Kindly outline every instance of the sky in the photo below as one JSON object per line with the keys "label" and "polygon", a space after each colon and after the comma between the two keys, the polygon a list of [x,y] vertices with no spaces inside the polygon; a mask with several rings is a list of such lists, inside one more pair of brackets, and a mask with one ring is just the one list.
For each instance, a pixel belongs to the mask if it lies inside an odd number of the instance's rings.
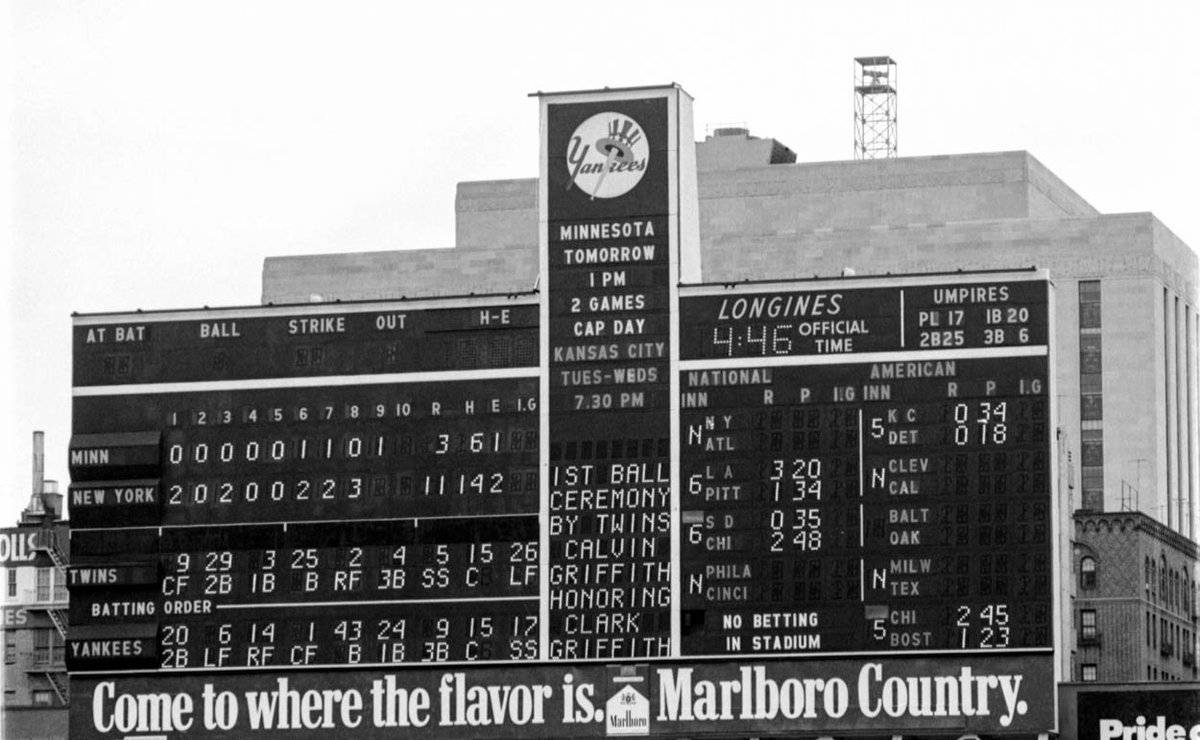
{"label": "sky", "polygon": [[1151,211],[1183,240],[1200,249],[1200,97],[1192,93],[1200,3],[1192,2],[833,2],[455,2],[418,4],[363,0],[103,1],[11,0],[0,22],[2,144],[0,302],[0,420],[0,525],[15,523],[31,492],[31,436],[45,430],[47,476],[66,486],[70,417],[70,313],[258,303],[263,259],[278,255],[452,247],[456,182],[536,176],[538,144],[537,106],[529,92],[678,82],[695,97],[696,138],[719,125],[738,124],[790,146],[801,162],[850,159],[852,152],[852,59],[887,54],[898,61],[898,136],[900,156],[1027,149],[1103,213]]}

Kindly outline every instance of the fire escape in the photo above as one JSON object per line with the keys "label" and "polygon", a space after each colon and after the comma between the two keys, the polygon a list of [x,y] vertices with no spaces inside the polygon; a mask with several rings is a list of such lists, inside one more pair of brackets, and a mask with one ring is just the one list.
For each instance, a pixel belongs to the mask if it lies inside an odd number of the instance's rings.
{"label": "fire escape", "polygon": [[[66,597],[58,598],[56,593],[59,588],[64,588],[67,581],[67,561],[57,542],[58,532],[49,525],[38,531],[35,550],[46,555],[53,563],[55,576],[54,580],[59,586],[51,585],[46,599],[35,598],[29,608],[44,611],[52,622],[61,639],[62,648],[65,652],[68,628],[66,608]],[[62,663],[62,653],[55,660],[55,650],[52,642],[48,649],[47,659],[35,663],[32,672],[42,675],[50,685],[60,701],[64,706],[69,704],[69,685],[66,679],[65,667]]]}

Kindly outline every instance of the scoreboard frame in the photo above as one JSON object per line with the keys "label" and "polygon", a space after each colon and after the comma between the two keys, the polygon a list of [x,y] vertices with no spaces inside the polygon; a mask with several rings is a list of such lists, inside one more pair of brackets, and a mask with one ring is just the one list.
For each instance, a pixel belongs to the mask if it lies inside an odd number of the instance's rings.
{"label": "scoreboard frame", "polygon": [[[1061,655],[1061,629],[1051,629],[1054,645],[1039,650],[1019,649],[888,650],[749,653],[701,655],[683,653],[676,642],[671,656],[640,658],[633,665],[662,666],[661,671],[677,671],[705,665],[746,665],[747,660],[759,665],[837,665],[834,661],[897,661],[900,665],[955,656],[960,660],[979,659],[977,665],[1003,664],[1002,656]],[[847,294],[855,290],[961,284],[1035,282],[1046,286],[1048,315],[1053,316],[1053,290],[1044,273],[1003,272],[986,274],[922,275],[898,277],[787,281],[738,285],[703,285],[681,286],[682,315],[686,317],[689,298],[717,295],[738,296],[784,292],[838,291]],[[497,305],[495,296],[398,303],[386,302],[314,306],[298,305],[263,308],[80,316],[77,326],[115,325],[126,321],[139,322],[224,319],[245,315],[276,318],[304,314],[313,309],[327,315],[393,310],[401,305],[408,310],[467,308],[476,310],[503,305],[529,305],[527,297],[513,297]],[[735,363],[740,365],[781,368],[806,364],[818,367],[840,364],[859,364],[905,356],[892,351],[858,354],[828,354],[802,357],[786,356],[725,360],[681,359],[674,374],[680,375],[690,368]],[[544,656],[546,645],[539,637],[539,659],[525,664],[449,660],[435,664],[442,670],[465,669],[488,675],[490,669],[506,665],[505,670],[522,676],[526,670],[539,674],[559,666],[581,680],[590,673],[588,667],[614,663],[611,659],[548,660]],[[91,670],[76,670],[71,673],[83,681],[98,681],[107,677],[157,675],[171,681],[188,681],[187,676],[248,675],[256,672],[251,667],[195,668],[164,673],[142,666],[123,669],[111,664]],[[1061,619],[1061,579],[1062,547],[1057,496],[1053,495],[1058,479],[1057,456],[1050,453],[1052,594],[1054,615]],[[359,382],[373,383],[381,379],[377,375],[357,376],[336,375],[273,380],[255,379],[244,381],[248,386],[262,390],[276,382],[291,390],[319,387],[352,388]],[[223,380],[149,385],[154,394],[183,394],[197,385],[219,388],[226,392],[243,381]],[[75,394],[82,399],[112,394],[125,395],[139,393],[138,385],[119,384],[106,386],[81,386]],[[1046,394],[1049,400],[1050,429],[1057,428],[1056,405],[1053,400],[1053,342],[1049,342],[1043,355],[1048,369]],[[305,675],[313,670],[337,671],[337,664],[321,664],[309,666],[273,666],[284,675]],[[426,676],[433,665],[406,664],[396,667],[397,675]],[[915,358],[954,355],[954,350],[918,350],[910,354]],[[672,396],[672,415],[678,420],[685,410],[680,403],[682,389]],[[673,586],[681,580],[681,557],[671,557]],[[1056,682],[1061,677],[1059,660],[1048,660],[1054,665],[1046,679]],[[549,562],[549,545],[542,539],[539,561]],[[548,485],[548,460],[541,458],[542,485]],[[537,376],[538,371],[531,366],[514,373],[527,378]],[[540,530],[546,526],[545,498],[538,518]],[[674,473],[673,490],[682,490],[681,473]],[[145,642],[144,629],[129,632],[132,638]],[[497,374],[493,371],[460,371],[469,376]],[[538,585],[543,594],[548,584],[549,575],[541,576]],[[682,605],[673,599],[673,617],[678,620]],[[1022,354],[1002,347],[991,354]],[[411,374],[391,374],[386,379],[398,380]],[[535,415],[544,419],[546,406],[542,404]],[[681,525],[677,514],[671,518],[677,532]],[[135,566],[125,562],[117,566],[127,571]],[[370,668],[377,671],[386,667],[377,663]],[[677,496],[672,508],[682,509]],[[333,675],[356,676],[339,671]]]}
{"label": "scoreboard frame", "polygon": [[[1050,567],[1049,597],[1051,605],[1049,644],[1041,648],[923,650],[925,654],[963,655],[972,653],[1039,652],[1053,655],[1054,681],[1059,682],[1064,674],[1063,641],[1070,615],[1063,613],[1063,564],[1069,562],[1062,531],[1063,510],[1059,498],[1059,458],[1055,432],[1058,428],[1058,410],[1055,344],[1054,338],[1055,290],[1047,270],[1029,268],[1022,270],[994,270],[851,276],[787,280],[766,280],[688,284],[680,286],[681,323],[701,321],[694,311],[689,316],[689,304],[699,299],[726,298],[731,299],[809,293],[813,295],[878,290],[899,291],[936,287],[1010,285],[1015,282],[1045,287],[1043,330],[1031,333],[1031,347],[1000,343],[991,356],[1044,356],[1046,363],[1045,394],[1048,408],[1048,475]],[[823,353],[798,353],[724,359],[703,359],[696,348],[680,348],[679,375],[687,370],[725,366],[772,368],[868,363],[881,360],[898,361],[960,356],[981,358],[985,353],[961,348],[910,348],[913,332],[911,327],[899,330],[900,346],[889,349],[851,350]],[[901,315],[914,308],[901,297],[898,308]],[[912,651],[876,650],[873,655],[908,654]],[[863,655],[865,651],[833,652],[825,655]],[[679,404],[679,395],[672,402]],[[727,657],[712,655],[707,658]]]}
{"label": "scoreboard frame", "polygon": [[[71,580],[93,620],[77,632],[82,654],[70,662],[84,701],[71,705],[71,728],[82,737],[109,737],[113,731],[217,733],[252,729],[270,738],[305,728],[333,738],[362,725],[368,693],[375,713],[360,735],[374,738],[413,725],[445,738],[480,732],[511,736],[856,734],[898,730],[929,734],[1044,732],[1057,726],[1057,704],[1040,702],[1062,678],[1064,529],[1060,520],[1053,286],[1046,271],[1022,270],[685,285],[700,267],[694,152],[681,144],[692,125],[690,96],[671,86],[538,95],[542,114],[539,251],[540,288],[532,293],[75,316],[76,373],[71,492],[83,507],[132,502],[130,527],[99,509],[82,538]],[[698,513],[685,502],[683,419],[700,407],[685,391],[687,373],[733,368],[759,380],[721,382],[769,402],[773,372],[785,377],[789,394],[810,390],[795,378],[864,366],[940,361],[989,362],[1012,357],[1044,364],[1045,379],[1028,397],[1044,398],[1050,639],[1034,646],[884,649],[857,642],[835,648],[696,651],[685,648],[684,596],[692,581],[682,537]],[[287,631],[290,662],[209,662],[151,668],[144,653],[164,647],[159,621],[115,624],[111,614],[153,615],[165,596],[187,595],[196,555],[214,568],[211,609],[241,608],[239,645],[261,647],[263,629]],[[342,621],[333,633],[370,611],[436,604],[454,613],[420,617],[420,635],[446,644],[416,658],[407,650],[432,644],[408,634],[401,659],[358,660],[304,618],[262,622],[268,609],[307,609]],[[537,530],[535,569],[524,534],[507,560],[493,556],[504,525],[454,533],[455,548],[414,534],[426,519],[450,528],[456,520],[523,517],[519,533]],[[275,422],[287,435],[186,443],[190,431],[208,424],[208,408],[172,410],[155,398],[212,398],[229,429]],[[554,584],[557,550],[582,573],[573,590],[610,598],[630,584],[653,586],[652,602],[600,604],[590,624],[586,608],[568,606],[569,587]],[[534,626],[517,607],[508,633],[476,621],[494,601],[531,603],[536,598],[536,640],[522,640],[517,653],[470,652],[494,636],[527,638]],[[349,573],[361,557],[388,565],[387,598],[330,600],[325,572],[347,587],[367,587]],[[143,555],[171,527],[213,529],[221,550]],[[264,542],[289,542],[289,527],[308,544],[287,552],[298,572],[281,570],[276,544],[260,552],[236,548],[236,533],[254,533]],[[1041,296],[996,319],[1006,331],[991,331],[984,312],[1008,301],[1010,287],[1026,285]],[[479,407],[518,421],[476,434],[476,427],[430,425],[470,417]],[[242,604],[219,601],[271,580],[271,597],[287,572],[292,595]],[[175,496],[184,513],[165,520],[163,467],[176,465]],[[936,315],[956,328],[931,330],[926,348],[906,343],[923,319]],[[223,519],[214,512],[225,486],[252,504]],[[233,633],[202,619],[200,647],[224,646]],[[955,309],[916,306],[905,299],[939,287]],[[865,498],[863,400],[857,416],[859,499]],[[312,500],[317,488],[332,495],[311,518],[282,504]],[[360,525],[371,532],[370,554],[340,536]],[[907,694],[933,690],[940,714],[928,714]],[[268,693],[290,708],[259,727]],[[131,532],[120,552],[105,550],[105,529]],[[499,488],[472,482],[485,456]],[[484,599],[464,596],[486,569],[490,590]],[[828,383],[829,402],[850,408],[856,401]],[[729,516],[755,513],[754,502],[735,497]],[[338,397],[322,413],[309,404],[322,391]],[[417,497],[459,495],[460,509],[435,499],[416,506]],[[446,596],[432,599],[410,587],[415,578]],[[858,503],[859,547],[865,545],[865,503]],[[610,526],[617,516],[635,522],[632,536]],[[914,426],[926,397],[920,396],[907,411]],[[524,428],[538,429],[533,461]],[[746,563],[743,578],[768,581]],[[174,630],[172,649],[192,646]],[[726,316],[722,301],[744,300]],[[107,352],[116,343],[144,349]],[[425,318],[405,326],[401,313]],[[564,529],[569,512],[580,528]]]}

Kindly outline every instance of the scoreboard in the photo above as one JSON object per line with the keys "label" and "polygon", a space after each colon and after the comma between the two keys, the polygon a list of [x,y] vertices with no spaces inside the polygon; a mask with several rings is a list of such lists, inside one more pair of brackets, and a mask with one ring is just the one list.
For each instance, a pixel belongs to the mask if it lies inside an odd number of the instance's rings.
{"label": "scoreboard", "polygon": [[623,96],[617,92],[544,106],[541,284],[531,293],[78,316],[74,323],[69,667],[73,676],[72,730],[74,737],[288,735],[295,730],[380,737],[409,726],[437,736],[755,735],[892,731],[1043,732],[1052,728],[1058,581],[1049,279],[1036,270],[685,285],[688,229],[678,132],[687,101],[674,89]]}
{"label": "scoreboard", "polygon": [[[817,282],[748,289],[698,285],[681,298],[679,397],[616,410],[562,397],[551,404],[576,421],[575,439],[551,439],[549,461],[540,456],[536,309],[522,300],[461,299],[406,306],[237,309],[180,314],[80,318],[75,329],[76,391],[71,459],[72,599],[73,668],[150,667],[165,669],[568,659],[670,656],[1051,648],[1052,534],[1046,280],[986,277],[987,281],[859,287]],[[658,458],[669,456],[668,432],[644,433],[643,420],[674,412],[680,424],[678,481]],[[127,632],[145,623],[134,655],[110,647],[98,635]],[[539,631],[543,602],[556,617],[553,644]],[[596,362],[606,380],[631,368]],[[671,646],[671,613],[679,614],[679,645]],[[819,352],[817,342],[844,342],[841,351]]]}
{"label": "scoreboard", "polygon": [[1042,280],[855,289],[699,290],[683,299],[682,424],[682,601],[685,652],[704,655],[755,652],[1046,648],[1052,646],[1052,515],[1046,307],[1048,285]]}
{"label": "scoreboard", "polygon": [[456,307],[389,306],[387,310],[237,310],[187,316],[141,316],[135,322],[82,319],[75,328],[77,365],[70,495],[74,548],[71,661],[73,669],[151,667],[165,670],[436,661],[527,660],[537,658],[538,535],[537,320],[535,308],[517,301],[461,300]]}

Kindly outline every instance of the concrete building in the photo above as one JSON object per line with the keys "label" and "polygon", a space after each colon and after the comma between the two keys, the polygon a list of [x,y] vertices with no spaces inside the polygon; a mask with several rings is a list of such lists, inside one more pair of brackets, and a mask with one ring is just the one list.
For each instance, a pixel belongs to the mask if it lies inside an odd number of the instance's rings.
{"label": "concrete building", "polygon": [[63,519],[63,497],[58,491],[56,482],[41,480],[42,439],[39,432],[35,434],[34,455],[35,490],[17,528],[0,529],[0,579],[4,583],[2,604],[4,643],[3,688],[3,738],[65,738],[67,734],[67,709],[69,690],[65,661],[66,618],[68,602],[66,571],[69,549],[69,529]]}
{"label": "concrete building", "polygon": [[[1060,525],[1074,532],[1075,601],[1071,613],[1074,680],[1126,681],[1167,680],[1195,677],[1197,550],[1200,469],[1197,333],[1200,329],[1200,266],[1195,253],[1150,213],[1101,214],[1026,151],[802,164],[780,142],[751,136],[743,129],[728,129],[697,144],[702,281],[713,283],[842,275],[848,267],[858,275],[1036,267],[1048,270],[1055,285],[1054,341],[1062,510],[1078,515]],[[263,301],[279,303],[525,291],[537,284],[537,181],[525,180],[461,183],[456,197],[456,248],[268,258],[263,271]],[[1094,568],[1095,584],[1079,589],[1083,567]],[[1150,588],[1143,580],[1142,563],[1154,563]],[[1169,600],[1158,582],[1166,572]]]}

